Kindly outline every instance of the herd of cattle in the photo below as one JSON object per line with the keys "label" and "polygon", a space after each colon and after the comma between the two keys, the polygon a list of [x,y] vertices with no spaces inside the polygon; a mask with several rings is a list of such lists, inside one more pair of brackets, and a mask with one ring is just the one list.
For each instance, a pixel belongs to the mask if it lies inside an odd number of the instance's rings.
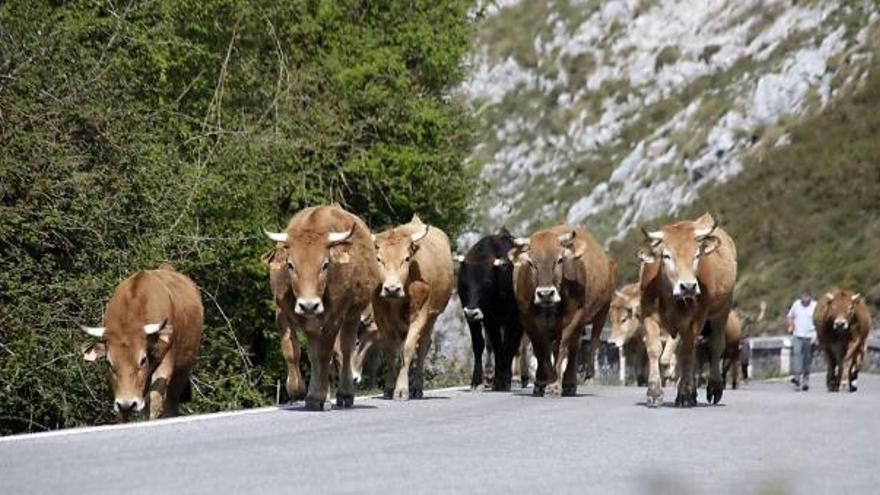
{"label": "herd of cattle", "polygon": [[[504,229],[481,239],[465,255],[454,255],[447,234],[415,217],[407,223],[374,235],[360,218],[335,205],[306,208],[294,215],[283,233],[265,233],[276,244],[265,256],[276,306],[276,322],[287,367],[286,392],[292,400],[304,399],[306,409],[324,410],[329,394],[333,361],[338,360],[337,407],[351,407],[366,354],[377,347],[385,361],[384,397],[401,400],[423,397],[425,363],[434,323],[452,296],[455,261],[459,262],[457,289],[471,334],[474,354],[472,388],[484,388],[483,355],[486,349],[493,358],[492,389],[509,391],[517,367],[521,386],[527,386],[529,366],[522,363],[529,342],[537,362],[533,395],[567,396],[576,394],[582,329],[591,327],[586,361],[587,377],[591,377],[601,333],[610,312],[612,332],[610,341],[626,351],[647,389],[647,406],[660,406],[665,382],[677,380],[676,406],[696,406],[699,371],[708,363],[707,402],[720,402],[728,369],[733,369],[735,387],[741,323],[732,307],[737,268],[735,243],[710,215],[645,232],[639,280],[616,291],[617,264],[584,229],[560,224],[517,239]],[[107,356],[117,413],[122,421],[148,407],[149,419],[177,414],[180,401],[185,400],[202,333],[203,311],[199,290],[193,281],[164,263],[159,269],[138,272],[119,284],[107,304],[102,327],[82,327],[96,341],[84,351],[87,361]],[[861,296],[837,289],[825,296],[814,317],[829,361],[828,388],[835,391],[841,383],[852,391],[865,349],[869,317]],[[304,333],[311,370],[308,387],[300,373],[300,349],[297,332]]]}

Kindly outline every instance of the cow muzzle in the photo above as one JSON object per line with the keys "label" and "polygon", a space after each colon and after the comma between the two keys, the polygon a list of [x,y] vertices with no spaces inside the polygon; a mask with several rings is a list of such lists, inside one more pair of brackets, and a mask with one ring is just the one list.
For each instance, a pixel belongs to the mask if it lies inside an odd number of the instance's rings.
{"label": "cow muzzle", "polygon": [[307,316],[316,316],[322,314],[324,311],[324,306],[322,300],[319,298],[300,298],[296,300],[295,308],[295,312],[300,315]]}
{"label": "cow muzzle", "polygon": [[404,296],[404,291],[402,285],[397,283],[383,284],[380,294],[382,297],[394,299],[401,298]]}
{"label": "cow muzzle", "polygon": [[145,406],[145,402],[143,398],[126,399],[116,398],[114,405],[114,411],[127,414],[141,412]]}
{"label": "cow muzzle", "polygon": [[463,310],[465,317],[468,321],[472,321],[477,322],[482,321],[484,317],[483,312],[478,308],[471,308],[465,307]]}
{"label": "cow muzzle", "polygon": [[699,285],[695,280],[690,281],[680,280],[675,285],[673,289],[673,295],[676,299],[686,301],[694,301],[701,293]]}
{"label": "cow muzzle", "polygon": [[562,301],[558,291],[555,287],[549,286],[551,287],[540,287],[536,288],[534,296],[534,304],[541,306],[552,306],[557,304]]}
{"label": "cow muzzle", "polygon": [[843,333],[848,330],[849,324],[847,320],[840,319],[836,319],[833,324],[833,328],[835,332],[839,333]]}

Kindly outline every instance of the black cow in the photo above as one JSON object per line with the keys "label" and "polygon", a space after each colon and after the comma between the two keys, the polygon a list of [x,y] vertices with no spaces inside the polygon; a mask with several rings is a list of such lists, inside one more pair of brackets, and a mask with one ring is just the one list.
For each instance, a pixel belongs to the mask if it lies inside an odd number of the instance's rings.
{"label": "black cow", "polygon": [[[512,280],[513,267],[506,254],[514,247],[513,236],[503,227],[498,234],[486,236],[477,242],[462,259],[458,275],[458,291],[471,334],[474,356],[472,387],[477,388],[483,384],[482,356],[486,346],[484,331],[489,340],[489,352],[494,355],[493,391],[509,391],[511,387],[511,364],[522,339],[523,332],[514,296]],[[527,384],[529,366],[525,366],[523,386]]]}

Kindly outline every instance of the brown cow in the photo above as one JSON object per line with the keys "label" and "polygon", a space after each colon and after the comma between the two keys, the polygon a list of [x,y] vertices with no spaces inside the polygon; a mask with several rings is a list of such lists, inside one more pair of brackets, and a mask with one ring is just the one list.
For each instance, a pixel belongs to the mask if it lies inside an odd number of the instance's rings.
{"label": "brown cow", "polygon": [[[622,351],[627,362],[632,363],[638,386],[646,385],[648,376],[648,360],[644,328],[641,323],[640,294],[639,283],[633,283],[625,286],[616,292],[610,306],[610,317],[612,328],[609,341]],[[676,356],[677,339],[673,339],[661,325],[661,340],[663,348],[660,360],[661,373],[664,382],[675,380]]]}
{"label": "brown cow", "polygon": [[707,388],[707,401],[718,404],[722,395],[721,358],[725,345],[725,327],[732,304],[736,273],[736,249],[732,240],[723,229],[717,227],[715,220],[707,213],[695,221],[683,221],[665,226],[656,232],[644,231],[648,245],[639,252],[643,263],[640,276],[642,319],[645,327],[649,361],[649,385],[647,393],[647,406],[656,407],[662,404],[662,392],[659,364],[661,350],[660,325],[666,328],[672,336],[679,338],[679,380],[675,406],[690,407],[696,406],[696,391],[694,371],[696,341],[707,322],[710,326],[710,376]]}
{"label": "brown cow", "polygon": [[614,289],[616,274],[616,263],[585,230],[575,227],[558,225],[536,232],[529,239],[518,238],[510,255],[515,264],[514,275],[514,291],[524,327],[529,338],[538,364],[533,395],[542,396],[545,392],[552,396],[571,396],[576,394],[578,361],[581,329],[592,322],[591,346],[588,359],[593,363],[600,335],[605,323]]}
{"label": "brown cow", "polygon": [[[447,304],[452,293],[453,275],[453,264],[450,243],[446,234],[439,229],[422,223],[415,215],[409,223],[384,231],[374,237],[383,283],[373,299],[374,316],[379,330],[381,345],[384,351],[386,375],[384,396],[398,400],[422,397],[424,384],[424,364],[431,341],[431,335],[434,323]],[[402,338],[403,342],[399,373],[395,376],[395,358]],[[412,391],[410,392],[409,370],[415,354],[416,359]]]}
{"label": "brown cow", "polygon": [[378,284],[378,269],[370,231],[361,219],[334,204],[330,206],[309,207],[294,215],[283,233],[266,233],[269,238],[279,243],[270,260],[270,276],[276,301],[276,322],[282,335],[281,348],[288,366],[287,391],[293,401],[303,397],[304,387],[299,370],[299,350],[294,331],[301,329],[307,337],[311,374],[304,406],[310,410],[324,410],[329,388],[329,368],[338,336],[342,363],[336,399],[338,407],[352,407],[354,399],[354,385],[351,370],[351,360],[360,318]]}
{"label": "brown cow", "polygon": [[[726,389],[728,373],[731,372],[731,389],[738,389],[738,376],[741,357],[742,326],[738,311],[731,309],[724,331],[725,337],[725,346],[722,355],[722,384]],[[711,333],[711,325],[706,325],[698,340],[696,355],[696,371],[698,384],[707,381],[703,371],[706,365],[710,360],[711,354],[709,342]]]}
{"label": "brown cow", "polygon": [[870,328],[870,315],[863,296],[840,289],[834,289],[826,294],[818,303],[813,316],[820,344],[825,351],[827,366],[826,383],[829,391],[838,391],[842,382],[845,391],[855,392],[857,388],[857,380],[867,343],[867,339]]}
{"label": "brown cow", "polygon": [[90,362],[105,355],[110,365],[110,375],[115,398],[114,408],[122,421],[128,420],[129,413],[141,412],[149,404],[149,419],[179,414],[179,404],[188,388],[190,374],[199,349],[203,322],[203,309],[199,289],[188,277],[177,272],[168,264],[162,264],[158,270],[140,271],[123,281],[116,289],[107,305],[102,327],[81,327],[85,332],[101,340],[85,349],[84,358]]}

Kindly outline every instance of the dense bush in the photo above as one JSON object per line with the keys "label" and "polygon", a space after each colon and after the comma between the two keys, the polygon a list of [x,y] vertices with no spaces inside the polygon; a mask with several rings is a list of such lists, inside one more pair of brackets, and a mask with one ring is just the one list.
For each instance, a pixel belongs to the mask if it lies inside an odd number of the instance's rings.
{"label": "dense bush", "polygon": [[381,2],[298,0],[267,3],[229,0],[129,2],[11,0],[0,4],[0,434],[99,423],[110,419],[110,394],[104,377],[106,365],[82,362],[79,349],[89,340],[77,330],[77,322],[98,323],[111,289],[129,273],[170,261],[203,287],[207,316],[205,339],[194,378],[193,411],[207,411],[259,405],[275,401],[275,381],[282,376],[266,273],[258,258],[270,245],[261,237],[260,227],[280,228],[293,212],[306,205],[337,200],[376,227],[407,220],[413,212],[453,233],[466,223],[465,208],[476,177],[463,163],[471,135],[471,120],[448,96],[448,89],[462,79],[461,59],[471,37],[470,1],[390,0]]}
{"label": "dense bush", "polygon": [[[770,304],[768,330],[782,330],[778,317],[804,287],[811,287],[816,298],[835,285],[862,292],[875,309],[880,303],[880,189],[880,67],[874,66],[856,91],[835,101],[816,115],[789,127],[790,145],[776,147],[773,142],[760,145],[747,156],[744,172],[730,181],[703,189],[699,199],[679,214],[680,218],[694,218],[709,210],[737,242],[739,268],[736,294],[743,306],[753,311],[762,299]],[[636,230],[612,249],[620,259],[632,260],[643,235]],[[621,280],[635,280],[638,263],[624,262]],[[657,226],[672,219],[667,217],[651,222]]]}

